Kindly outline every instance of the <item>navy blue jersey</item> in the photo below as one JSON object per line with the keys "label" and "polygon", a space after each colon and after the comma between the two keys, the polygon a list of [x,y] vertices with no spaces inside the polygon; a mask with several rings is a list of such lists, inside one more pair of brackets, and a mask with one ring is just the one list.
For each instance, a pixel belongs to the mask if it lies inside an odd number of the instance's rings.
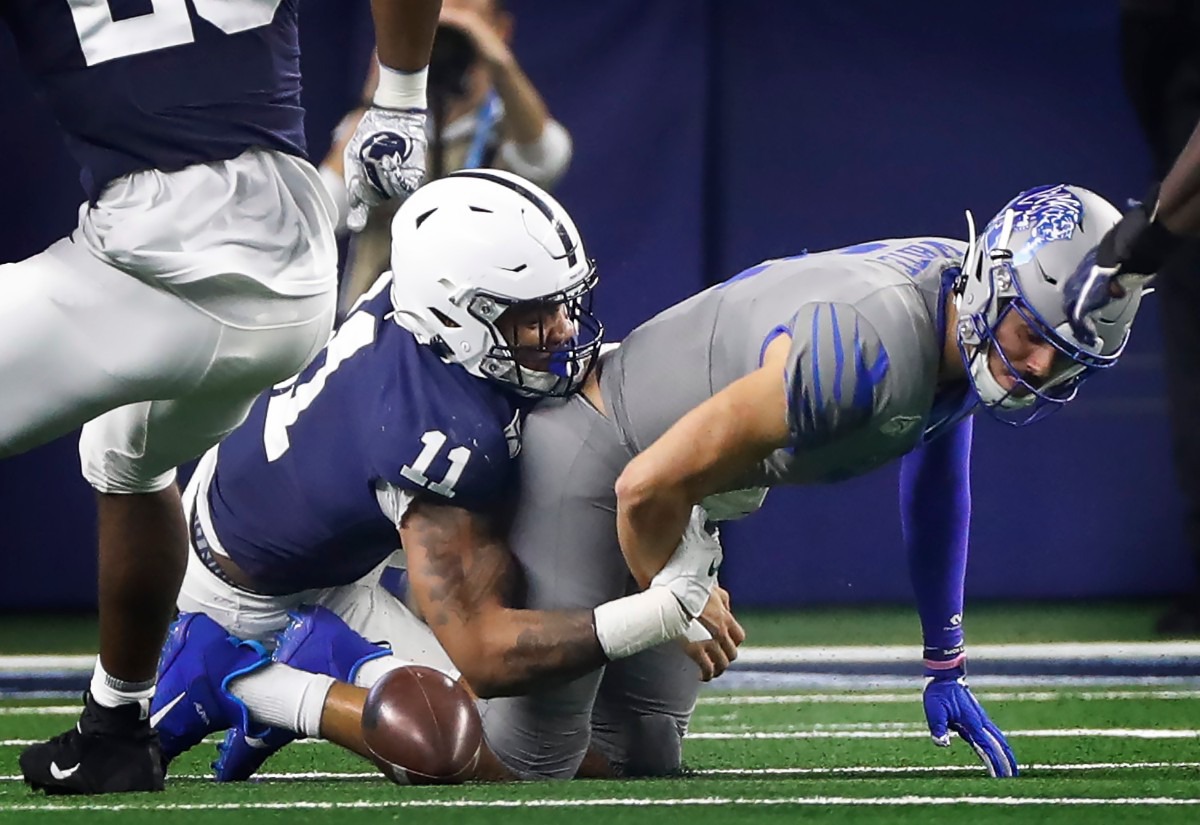
{"label": "navy blue jersey", "polygon": [[81,165],[83,186],[93,201],[111,179],[142,169],[178,170],[192,164],[230,159],[255,146],[304,156],[303,111],[301,106],[296,0],[159,0],[152,5],[151,0],[4,0],[0,13],[12,30],[23,61],[66,134],[68,147]]}
{"label": "navy blue jersey", "polygon": [[383,278],[314,361],[295,379],[270,390],[257,400],[247,420],[219,446],[214,477],[207,492],[215,537],[229,556],[263,588],[281,592],[349,583],[368,573],[400,545],[395,522],[403,503],[389,516],[380,502],[380,492],[388,489],[393,500],[421,493],[470,510],[493,510],[509,493],[515,468],[517,401],[496,384],[471,375],[459,365],[446,363],[388,316],[392,309]]}

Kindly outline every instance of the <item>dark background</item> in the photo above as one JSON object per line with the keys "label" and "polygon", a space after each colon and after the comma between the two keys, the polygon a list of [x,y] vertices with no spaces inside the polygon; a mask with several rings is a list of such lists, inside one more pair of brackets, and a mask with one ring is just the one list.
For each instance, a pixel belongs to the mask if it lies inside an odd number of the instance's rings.
{"label": "dark background", "polygon": [[[575,139],[575,162],[557,193],[574,215],[603,276],[599,306],[615,338],[669,303],[761,259],[876,238],[920,234],[965,235],[964,209],[972,208],[981,224],[1019,190],[1062,180],[1091,187],[1119,205],[1146,188],[1150,162],[1118,79],[1117,3],[1077,0],[969,4],[947,0],[738,0],[557,0],[510,0],[520,61]],[[981,419],[976,429],[973,543],[968,592],[971,597],[1070,598],[1153,595],[1179,591],[1192,580],[1168,458],[1156,307],[1152,297],[1141,314],[1129,352],[1116,370],[1093,381],[1066,412],[1024,431]],[[741,606],[906,600],[909,594],[900,540],[894,467],[839,486],[775,491],[765,512],[727,529],[726,583]],[[90,490],[79,477],[73,437],[0,464],[0,610],[89,608],[95,601],[94,523]],[[0,29],[0,261],[20,260],[71,230],[82,192],[53,122],[21,77],[7,33]],[[305,95],[311,151],[320,158],[340,115],[357,100],[371,35],[366,0],[303,0],[302,13]]]}

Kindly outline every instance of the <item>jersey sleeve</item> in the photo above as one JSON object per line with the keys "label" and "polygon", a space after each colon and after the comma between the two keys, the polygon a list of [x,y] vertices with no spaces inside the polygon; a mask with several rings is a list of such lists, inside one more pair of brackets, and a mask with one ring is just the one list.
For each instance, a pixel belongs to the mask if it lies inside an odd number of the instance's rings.
{"label": "jersey sleeve", "polygon": [[851,304],[815,301],[802,307],[791,322],[792,341],[786,372],[789,427],[794,447],[818,447],[845,436],[867,424],[885,397],[890,362],[888,353],[879,334]]}

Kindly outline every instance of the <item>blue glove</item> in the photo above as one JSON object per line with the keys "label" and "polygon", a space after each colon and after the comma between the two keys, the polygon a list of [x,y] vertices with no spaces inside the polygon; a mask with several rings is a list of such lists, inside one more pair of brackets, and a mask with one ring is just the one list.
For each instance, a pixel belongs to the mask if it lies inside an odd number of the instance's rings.
{"label": "blue glove", "polygon": [[1020,773],[1015,757],[1003,734],[992,722],[967,685],[962,668],[955,668],[946,672],[927,676],[923,697],[924,710],[934,744],[944,748],[951,745],[950,730],[958,733],[975,751],[992,777],[1015,777]]}

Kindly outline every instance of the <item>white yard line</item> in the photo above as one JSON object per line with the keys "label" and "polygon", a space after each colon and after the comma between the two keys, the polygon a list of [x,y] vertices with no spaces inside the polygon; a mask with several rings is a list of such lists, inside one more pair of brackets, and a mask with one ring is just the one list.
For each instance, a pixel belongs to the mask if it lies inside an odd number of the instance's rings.
{"label": "white yard line", "polygon": [[[984,766],[950,765],[930,765],[926,766],[854,766],[807,768],[797,767],[704,769],[690,772],[690,776],[706,777],[743,776],[894,776],[914,774],[983,774]],[[1200,769],[1200,762],[1160,762],[1040,763],[1021,765],[1022,771],[1079,772],[1122,770]],[[338,772],[315,771],[293,772],[262,772],[255,775],[255,780],[286,782],[333,781],[384,781],[384,777],[375,770]],[[212,782],[212,774],[170,774],[170,781],[191,781]],[[21,774],[0,775],[0,781],[22,781]]]}
{"label": "white yard line", "polygon": [[[930,735],[925,730],[896,730],[889,727],[894,723],[886,723],[889,728],[871,729],[846,729],[774,731],[699,732],[687,734],[686,740],[778,740],[801,739],[890,739],[925,738]],[[1200,729],[1148,729],[1116,728],[1108,729],[1064,728],[1051,729],[1006,730],[1005,734],[1010,738],[1075,738],[1158,739],[1191,739],[1200,738]]]}
{"label": "white yard line", "polygon": [[[854,727],[843,726],[820,729],[757,731],[705,731],[687,733],[687,741],[738,740],[866,739],[870,740],[893,739],[921,739],[930,736],[919,724],[913,724],[911,729],[895,729],[900,723],[862,723]],[[1163,728],[1142,729],[1126,728],[1099,729],[1079,728],[1006,730],[1008,738],[1093,738],[1159,740],[1200,739],[1200,730]],[[2,739],[0,747],[23,747],[45,741],[37,739]],[[292,744],[301,745],[324,744],[320,739],[301,739]]]}
{"label": "white yard line", "polygon": [[376,799],[333,802],[295,801],[214,803],[82,804],[52,804],[40,805],[24,803],[0,806],[0,812],[52,812],[77,811],[115,812],[141,811],[276,810],[421,809],[463,809],[582,808],[697,807],[740,806],[901,807],[963,805],[1010,807],[1027,806],[1200,806],[1200,798],[1176,797],[1132,797],[1110,798],[1073,797],[933,796],[910,795],[897,797],[806,796],[769,798],[717,797],[646,798],[544,799],[520,800],[434,800]]}

